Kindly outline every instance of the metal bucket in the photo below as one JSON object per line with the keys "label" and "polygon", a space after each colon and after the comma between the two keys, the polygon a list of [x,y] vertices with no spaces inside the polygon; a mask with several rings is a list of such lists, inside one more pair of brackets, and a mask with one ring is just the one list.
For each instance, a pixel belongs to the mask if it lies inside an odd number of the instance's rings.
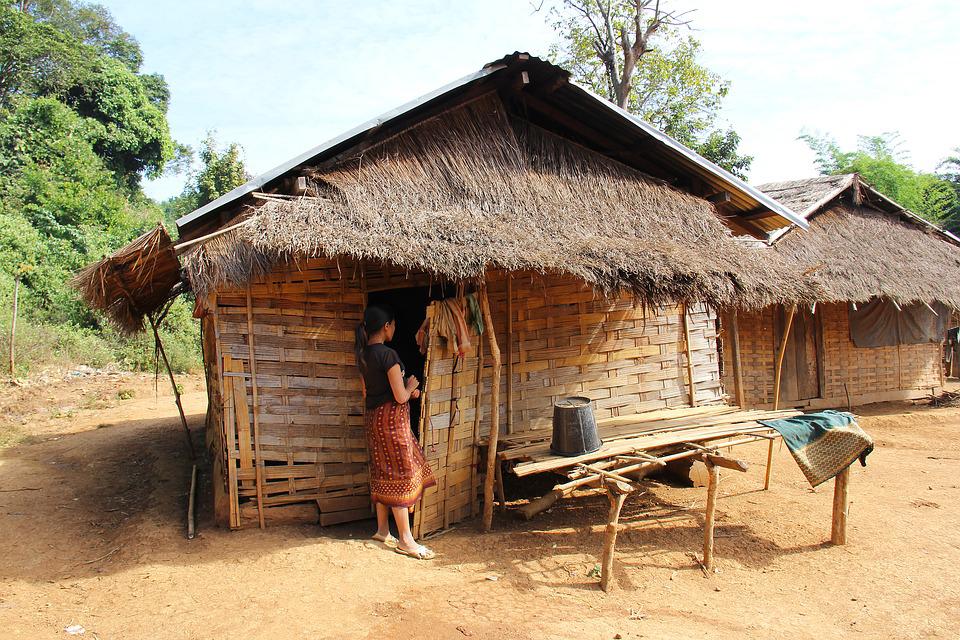
{"label": "metal bucket", "polygon": [[550,449],[553,454],[564,456],[575,456],[596,451],[603,444],[598,435],[591,399],[584,397],[568,397],[554,403],[553,428],[553,434]]}

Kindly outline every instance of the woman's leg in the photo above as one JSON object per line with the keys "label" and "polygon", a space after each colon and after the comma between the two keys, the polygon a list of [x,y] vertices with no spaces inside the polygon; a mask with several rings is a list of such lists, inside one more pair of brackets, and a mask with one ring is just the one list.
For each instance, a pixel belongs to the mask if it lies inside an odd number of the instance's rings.
{"label": "woman's leg", "polygon": [[377,519],[377,537],[384,539],[390,534],[389,521],[389,508],[385,505],[378,502],[375,503]]}
{"label": "woman's leg", "polygon": [[411,551],[419,547],[413,536],[409,522],[409,509],[406,507],[390,507],[396,523],[398,531],[399,547]]}

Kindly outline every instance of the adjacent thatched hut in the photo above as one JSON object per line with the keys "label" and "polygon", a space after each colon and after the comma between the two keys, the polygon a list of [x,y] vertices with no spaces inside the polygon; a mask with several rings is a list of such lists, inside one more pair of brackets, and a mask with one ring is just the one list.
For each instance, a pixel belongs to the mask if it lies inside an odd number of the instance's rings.
{"label": "adjacent thatched hut", "polygon": [[951,309],[960,309],[960,239],[911,213],[851,174],[761,185],[760,189],[808,219],[809,230],[779,232],[769,251],[774,258],[794,264],[819,291],[817,305],[799,305],[792,314],[790,305],[775,305],[725,318],[724,384],[746,407],[774,406],[777,363],[782,347],[780,406],[803,407],[847,406],[883,400],[916,398],[942,388],[941,339]]}
{"label": "adjacent thatched hut", "polygon": [[[211,413],[206,441],[213,459],[218,520],[232,527],[267,521],[285,504],[308,503],[324,524],[369,517],[360,389],[352,352],[353,330],[366,303],[385,300],[397,309],[400,328],[395,342],[411,372],[422,367],[426,380],[418,433],[440,484],[424,496],[415,522],[419,534],[444,527],[476,512],[479,481],[478,443],[488,435],[549,428],[554,399],[575,393],[593,398],[599,418],[687,404],[723,402],[713,307],[735,305],[753,309],[814,296],[790,266],[770,267],[769,258],[733,239],[733,231],[761,236],[802,218],[637,119],[569,82],[566,71],[525,54],[512,54],[467,77],[312,150],[179,220],[180,242],[176,248],[201,308]],[[457,354],[434,335],[425,359],[413,343],[415,330],[443,297],[463,298],[472,292],[487,309],[485,332]]]}

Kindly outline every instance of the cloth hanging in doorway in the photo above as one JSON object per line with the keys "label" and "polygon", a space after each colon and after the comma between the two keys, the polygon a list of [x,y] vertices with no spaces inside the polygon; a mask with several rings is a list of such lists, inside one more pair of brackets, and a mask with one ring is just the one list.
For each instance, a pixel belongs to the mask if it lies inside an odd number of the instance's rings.
{"label": "cloth hanging in doorway", "polygon": [[[465,319],[464,309],[461,300],[457,298],[448,298],[436,302],[434,318],[436,335],[442,339],[444,343],[456,356],[463,356],[472,346],[469,329]],[[416,333],[416,341],[422,354],[426,354],[430,331],[430,320],[426,318]]]}
{"label": "cloth hanging in doorway", "polygon": [[456,355],[461,356],[472,346],[463,308],[461,304],[461,299],[455,298],[447,298],[439,302],[435,316],[436,328],[436,333]]}
{"label": "cloth hanging in doorway", "polygon": [[866,458],[874,449],[874,440],[860,428],[852,414],[833,410],[825,410],[778,420],[759,420],[760,424],[774,429],[779,432],[795,460],[813,488],[835,476],[859,458],[862,465],[866,467]]}

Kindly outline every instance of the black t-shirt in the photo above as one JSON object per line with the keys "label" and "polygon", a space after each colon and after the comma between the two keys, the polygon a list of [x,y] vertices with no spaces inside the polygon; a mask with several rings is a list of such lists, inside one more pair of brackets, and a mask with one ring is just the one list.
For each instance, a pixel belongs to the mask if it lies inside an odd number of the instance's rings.
{"label": "black t-shirt", "polygon": [[386,372],[395,365],[400,364],[401,374],[405,373],[404,365],[395,350],[381,343],[367,346],[364,350],[363,355],[366,367],[363,375],[366,391],[366,408],[372,409],[394,399],[393,392]]}

